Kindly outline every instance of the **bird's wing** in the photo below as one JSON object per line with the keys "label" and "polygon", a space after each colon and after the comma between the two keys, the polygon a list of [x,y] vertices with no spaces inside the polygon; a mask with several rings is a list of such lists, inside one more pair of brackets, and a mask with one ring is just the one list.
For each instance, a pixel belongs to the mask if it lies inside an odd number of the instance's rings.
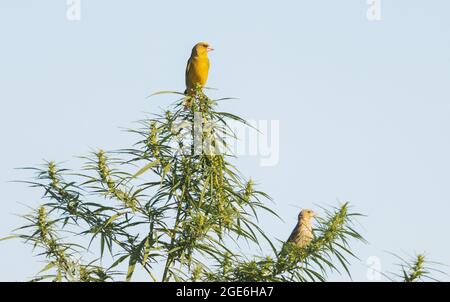
{"label": "bird's wing", "polygon": [[189,83],[188,85],[189,77],[189,72],[192,64],[191,63],[191,58],[189,58],[187,62],[186,70],[185,75],[185,80],[186,88],[189,88]]}
{"label": "bird's wing", "polygon": [[287,241],[288,242],[295,242],[296,237],[298,236],[299,228],[300,227],[296,226],[291,233]]}

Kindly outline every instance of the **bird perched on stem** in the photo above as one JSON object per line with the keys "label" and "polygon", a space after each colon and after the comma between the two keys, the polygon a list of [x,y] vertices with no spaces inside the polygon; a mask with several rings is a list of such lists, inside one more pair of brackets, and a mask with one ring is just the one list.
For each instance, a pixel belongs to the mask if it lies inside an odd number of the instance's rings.
{"label": "bird perched on stem", "polygon": [[290,236],[287,241],[293,243],[302,248],[309,244],[313,238],[313,233],[312,228],[311,219],[316,215],[314,211],[307,209],[303,209],[298,216],[298,221]]}
{"label": "bird perched on stem", "polygon": [[204,42],[199,42],[193,47],[192,52],[187,64],[185,75],[186,89],[184,93],[187,95],[194,94],[197,87],[203,87],[206,83],[208,76],[209,71],[210,63],[208,56],[208,52],[214,50],[208,43]]}

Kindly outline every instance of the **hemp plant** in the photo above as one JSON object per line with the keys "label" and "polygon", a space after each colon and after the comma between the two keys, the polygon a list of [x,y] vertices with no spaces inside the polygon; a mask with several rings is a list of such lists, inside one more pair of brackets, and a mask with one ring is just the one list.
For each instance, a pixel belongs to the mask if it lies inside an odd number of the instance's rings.
{"label": "hemp plant", "polygon": [[[257,189],[252,179],[244,176],[232,163],[233,155],[228,146],[228,140],[236,138],[229,122],[247,123],[235,114],[218,111],[218,103],[226,99],[212,100],[199,88],[190,96],[176,92],[160,92],[181,95],[166,111],[140,121],[140,128],[128,130],[138,141],[129,148],[113,151],[96,150],[81,158],[85,164],[77,171],[68,170],[50,160],[40,167],[24,168],[34,172],[33,180],[23,182],[42,190],[42,202],[38,209],[23,217],[27,222],[6,239],[19,238],[32,245],[38,256],[45,258],[46,264],[33,280],[74,281],[86,281],[131,280],[137,265],[148,274],[148,280],[159,281],[325,281],[329,272],[344,270],[350,276],[349,258],[356,257],[350,247],[351,241],[365,241],[354,227],[354,220],[359,214],[350,212],[347,203],[326,212],[323,218],[319,217],[314,239],[303,249],[288,243],[275,243],[258,222],[259,215],[265,212],[279,219],[268,203],[271,199],[267,194]],[[263,246],[270,247],[265,255],[243,256],[239,248],[240,242],[245,242],[254,250],[263,250]],[[84,245],[79,241],[87,238],[90,244]],[[91,254],[95,259],[87,262]],[[127,269],[119,269],[123,263]]]}

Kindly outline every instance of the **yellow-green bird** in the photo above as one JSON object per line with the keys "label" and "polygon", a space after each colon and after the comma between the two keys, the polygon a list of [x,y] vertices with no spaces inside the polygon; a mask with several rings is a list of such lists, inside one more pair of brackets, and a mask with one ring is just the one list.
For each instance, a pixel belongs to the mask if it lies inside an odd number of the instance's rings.
{"label": "yellow-green bird", "polygon": [[194,92],[197,86],[204,87],[206,83],[208,76],[209,71],[210,63],[208,56],[208,52],[214,50],[208,43],[204,42],[199,42],[193,47],[191,55],[187,63],[186,71],[185,76],[186,87],[185,94],[190,94]]}

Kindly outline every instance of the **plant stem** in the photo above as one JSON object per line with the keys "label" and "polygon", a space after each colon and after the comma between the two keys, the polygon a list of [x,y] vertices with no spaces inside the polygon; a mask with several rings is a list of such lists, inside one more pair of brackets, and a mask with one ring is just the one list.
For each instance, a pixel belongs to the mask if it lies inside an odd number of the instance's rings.
{"label": "plant stem", "polygon": [[[174,225],[173,231],[173,235],[171,239],[169,251],[173,249],[175,241],[176,233],[177,230],[179,225],[181,212],[181,201],[178,201],[178,208]],[[165,265],[164,274],[163,272],[162,282],[167,282],[169,277],[168,275],[168,271],[173,259],[172,255],[168,254]]]}

